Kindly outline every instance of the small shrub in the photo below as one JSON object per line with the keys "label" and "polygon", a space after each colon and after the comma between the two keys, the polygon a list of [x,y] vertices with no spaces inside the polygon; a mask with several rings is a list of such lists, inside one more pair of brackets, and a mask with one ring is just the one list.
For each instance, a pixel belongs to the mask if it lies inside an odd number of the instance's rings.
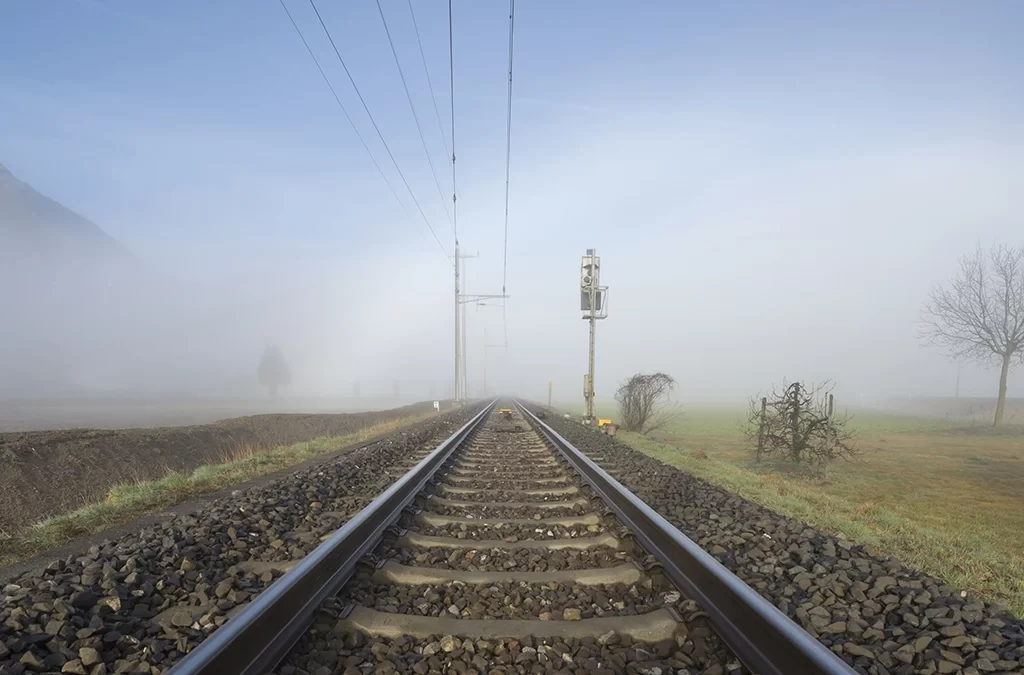
{"label": "small shrub", "polygon": [[768,396],[750,399],[747,418],[742,425],[742,431],[754,446],[753,453],[755,462],[784,460],[796,466],[807,466],[820,476],[827,476],[830,464],[837,459],[849,460],[858,458],[863,454],[857,445],[857,434],[849,427],[850,415],[835,413],[832,393],[833,385],[827,381],[821,385],[809,388],[799,382],[784,384],[781,391],[775,390]]}
{"label": "small shrub", "polygon": [[646,434],[666,426],[674,417],[666,408],[671,394],[677,385],[674,378],[664,373],[636,374],[621,383],[615,394],[615,399],[618,404],[622,430]]}

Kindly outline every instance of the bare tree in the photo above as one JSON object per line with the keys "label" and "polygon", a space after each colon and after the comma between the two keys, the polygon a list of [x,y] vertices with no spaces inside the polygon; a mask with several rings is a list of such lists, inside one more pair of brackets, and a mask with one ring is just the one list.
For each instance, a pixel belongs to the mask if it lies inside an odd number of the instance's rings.
{"label": "bare tree", "polygon": [[777,422],[776,415],[769,415],[767,407],[768,403],[767,396],[749,398],[748,414],[740,427],[746,439],[755,445],[755,461],[760,462],[765,455],[766,441],[775,435],[771,426]]}
{"label": "bare tree", "polygon": [[744,435],[756,445],[754,453],[757,462],[764,458],[784,459],[795,463],[808,463],[827,474],[828,466],[836,459],[851,460],[861,454],[856,442],[856,433],[847,427],[851,417],[846,414],[837,414],[834,409],[833,384],[827,381],[819,385],[809,387],[799,382],[784,384],[780,390],[774,390],[770,396],[752,398],[743,428]]}
{"label": "bare tree", "polygon": [[291,380],[290,370],[280,350],[277,345],[272,345],[265,350],[258,367],[257,376],[258,382],[262,385],[268,387],[271,396],[276,397],[279,387],[288,385]]}
{"label": "bare tree", "polygon": [[1008,375],[1014,361],[1024,361],[1024,247],[997,245],[985,252],[980,248],[960,258],[960,270],[947,287],[937,286],[931,292],[922,312],[923,327],[922,336],[934,344],[945,347],[954,358],[970,359],[986,363],[996,362],[1001,364],[998,398],[993,424],[997,426],[1003,422]]}
{"label": "bare tree", "polygon": [[675,379],[664,373],[655,373],[651,374],[636,374],[620,384],[615,396],[619,408],[623,430],[638,432],[644,434],[663,427],[676,417],[666,410],[670,395],[676,385]]}

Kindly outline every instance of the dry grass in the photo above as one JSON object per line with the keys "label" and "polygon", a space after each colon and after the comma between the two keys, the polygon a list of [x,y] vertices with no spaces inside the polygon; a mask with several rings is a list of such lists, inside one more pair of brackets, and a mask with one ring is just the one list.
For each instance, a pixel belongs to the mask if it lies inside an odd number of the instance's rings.
{"label": "dry grass", "polygon": [[796,517],[820,529],[842,535],[973,593],[1004,604],[1024,617],[1024,435],[1011,429],[992,434],[980,426],[965,429],[954,422],[865,414],[856,419],[866,453],[863,461],[836,464],[827,480],[813,479],[777,468],[750,464],[750,452],[736,427],[738,413],[690,409],[685,417],[654,440],[620,432],[621,438],[637,449],[785,515]]}
{"label": "dry grass", "polygon": [[358,432],[341,436],[323,437],[287,446],[267,447],[256,444],[240,443],[224,453],[220,463],[201,466],[189,473],[170,472],[161,479],[153,481],[140,480],[112,487],[102,500],[40,522],[22,533],[12,536],[0,532],[0,566],[10,564],[64,544],[78,537],[85,536],[134,520],[196,497],[284,469],[317,457],[424,420],[435,415],[426,414],[398,419],[364,428]]}

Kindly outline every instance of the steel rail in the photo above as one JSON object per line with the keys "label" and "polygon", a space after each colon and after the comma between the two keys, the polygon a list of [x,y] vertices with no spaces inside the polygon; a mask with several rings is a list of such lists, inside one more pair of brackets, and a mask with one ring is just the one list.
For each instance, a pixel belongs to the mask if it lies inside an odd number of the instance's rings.
{"label": "steel rail", "polygon": [[761,675],[853,675],[855,671],[690,539],[531,412],[525,405],[516,400],[517,406],[534,426],[561,454],[629,529],[646,551],[657,558],[669,579],[687,596],[700,604],[718,634],[748,669]]}
{"label": "steel rail", "polygon": [[175,675],[262,675],[273,670],[306,630],[323,601],[337,593],[351,577],[360,559],[378,543],[385,530],[399,518],[402,512],[442,466],[470,435],[481,426],[497,401],[493,400],[468,422],[345,524],[342,528],[259,595],[243,610],[208,637],[169,671]]}

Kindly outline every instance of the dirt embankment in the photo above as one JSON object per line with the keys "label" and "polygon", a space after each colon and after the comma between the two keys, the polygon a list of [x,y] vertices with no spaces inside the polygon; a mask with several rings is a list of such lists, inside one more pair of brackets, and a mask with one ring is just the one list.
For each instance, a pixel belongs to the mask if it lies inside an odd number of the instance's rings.
{"label": "dirt embankment", "polygon": [[234,418],[203,425],[138,429],[85,429],[0,433],[0,534],[18,532],[40,520],[102,499],[113,486],[123,483],[157,479],[172,471],[189,471],[201,465],[228,461],[247,448],[286,445],[319,437],[351,434],[374,425],[431,411],[433,403],[426,402],[385,411],[342,414],[268,414]]}

